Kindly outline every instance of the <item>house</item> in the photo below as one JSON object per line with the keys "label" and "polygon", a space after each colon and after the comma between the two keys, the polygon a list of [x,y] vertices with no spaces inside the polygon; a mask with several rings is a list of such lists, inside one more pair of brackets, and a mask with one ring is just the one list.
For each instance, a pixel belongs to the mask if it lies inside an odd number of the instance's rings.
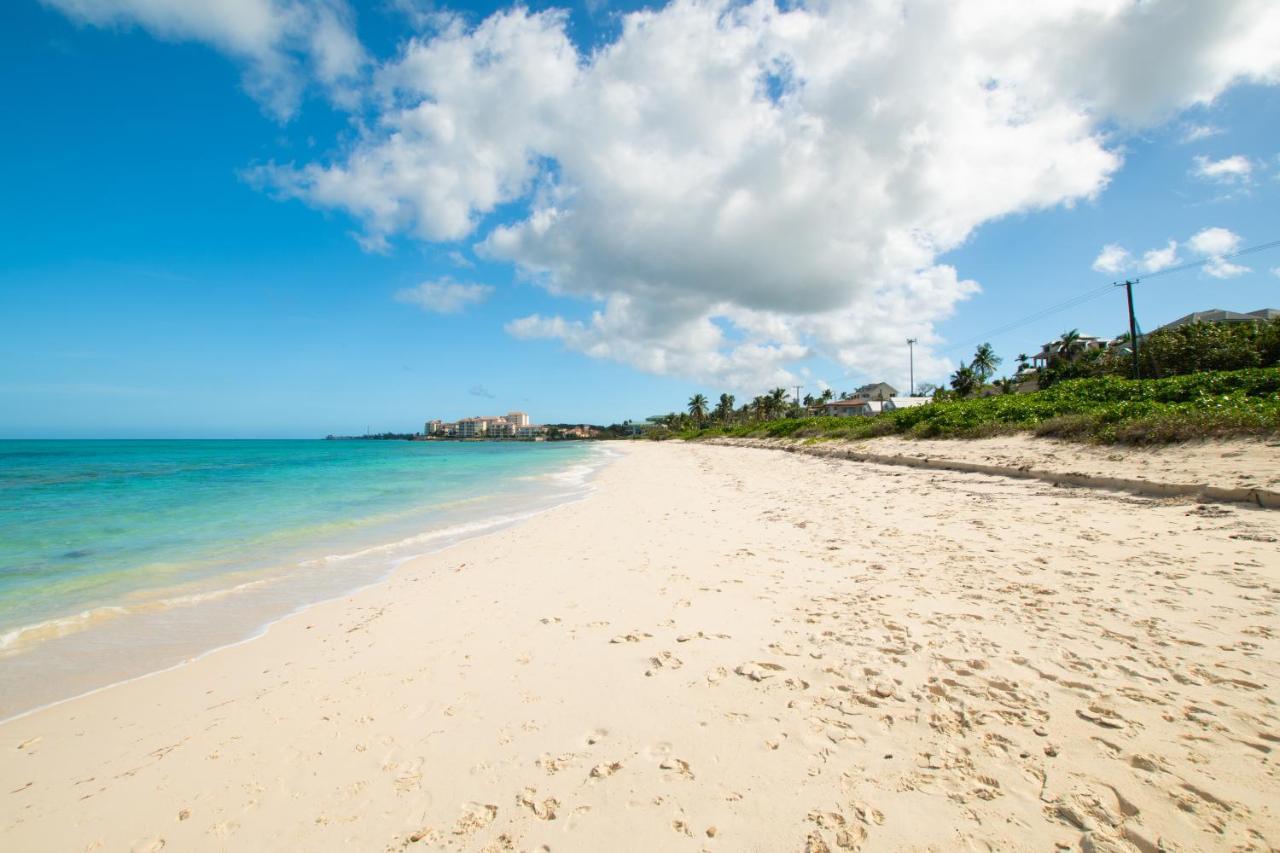
{"label": "house", "polygon": [[823,413],[828,416],[840,417],[859,416],[867,416],[880,413],[883,405],[882,401],[859,398],[833,401],[827,403],[823,408]]}
{"label": "house", "polygon": [[[1050,361],[1059,353],[1061,338],[1042,344],[1041,351],[1030,358],[1032,365],[1036,369],[1048,367]],[[1078,336],[1075,346],[1077,352],[1082,353],[1087,351],[1107,348],[1109,341],[1100,337],[1082,334]]]}
{"label": "house", "polygon": [[895,397],[885,401],[884,400],[882,409],[886,412],[928,404],[932,402],[932,397],[923,397],[910,396],[906,397]]}
{"label": "house", "polygon": [[884,382],[878,382],[861,386],[853,392],[853,398],[878,401],[882,401],[897,396],[898,391],[890,385]]}
{"label": "house", "polygon": [[1154,331],[1161,331],[1195,323],[1225,323],[1264,322],[1280,318],[1280,309],[1266,308],[1250,312],[1237,312],[1220,309],[1210,309],[1191,313],[1164,325]]}

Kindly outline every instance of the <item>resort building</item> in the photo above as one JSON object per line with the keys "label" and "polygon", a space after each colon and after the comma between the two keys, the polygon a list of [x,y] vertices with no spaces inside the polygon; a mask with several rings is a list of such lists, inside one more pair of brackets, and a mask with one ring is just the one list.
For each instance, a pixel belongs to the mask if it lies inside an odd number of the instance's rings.
{"label": "resort building", "polygon": [[427,437],[469,439],[483,438],[500,439],[537,439],[546,433],[546,426],[530,424],[529,414],[522,412],[511,412],[504,416],[478,416],[461,419],[455,422],[447,422],[437,419],[427,421],[424,425],[424,433]]}

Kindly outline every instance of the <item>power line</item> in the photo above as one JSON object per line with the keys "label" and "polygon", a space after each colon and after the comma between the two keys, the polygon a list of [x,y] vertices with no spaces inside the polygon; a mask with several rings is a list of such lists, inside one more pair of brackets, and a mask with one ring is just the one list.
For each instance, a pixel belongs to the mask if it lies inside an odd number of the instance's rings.
{"label": "power line", "polygon": [[991,338],[1083,303],[1098,298],[1112,290],[1113,284],[1108,284],[1043,309],[1025,317],[983,333],[969,340],[954,345],[942,352],[951,352],[955,350],[966,348],[973,344],[983,342]]}
{"label": "power line", "polygon": [[1135,283],[1148,279],[1184,271],[1203,266],[1215,261],[1225,261],[1279,246],[1280,240],[1275,240],[1249,247],[1230,254],[1210,256],[1199,260],[1149,273],[1144,276],[1135,279]]}
{"label": "power line", "polygon": [[[1109,292],[1116,286],[1121,286],[1124,282],[1114,282],[1083,293],[1059,303],[1047,307],[1020,319],[987,331],[971,339],[954,345],[940,352],[950,353],[990,339],[1028,324],[1100,297]],[[1133,280],[1135,284],[1148,279],[1201,267],[1215,261],[1225,261],[1280,246],[1280,239],[1255,245],[1232,253],[1212,256],[1199,260],[1153,272]]]}

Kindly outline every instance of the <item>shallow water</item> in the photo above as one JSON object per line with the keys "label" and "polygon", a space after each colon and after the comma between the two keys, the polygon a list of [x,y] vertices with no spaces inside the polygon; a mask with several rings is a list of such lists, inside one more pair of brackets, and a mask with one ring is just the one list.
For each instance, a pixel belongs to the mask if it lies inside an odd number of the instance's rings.
{"label": "shallow water", "polygon": [[607,450],[587,444],[340,441],[0,441],[0,718],[103,685],[169,666],[215,647],[247,638],[283,615],[383,578],[399,561],[520,520],[586,493],[590,473],[607,459]]}

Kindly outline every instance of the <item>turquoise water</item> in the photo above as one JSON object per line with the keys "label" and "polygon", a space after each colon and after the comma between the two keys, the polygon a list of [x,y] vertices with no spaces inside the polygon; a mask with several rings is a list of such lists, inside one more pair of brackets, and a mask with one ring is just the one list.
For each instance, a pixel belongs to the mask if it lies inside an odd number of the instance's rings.
{"label": "turquoise water", "polygon": [[173,663],[211,647],[244,638],[284,613],[380,579],[400,560],[518,520],[585,493],[589,472],[606,457],[598,446],[580,444],[341,441],[0,441],[0,716],[56,698]]}

